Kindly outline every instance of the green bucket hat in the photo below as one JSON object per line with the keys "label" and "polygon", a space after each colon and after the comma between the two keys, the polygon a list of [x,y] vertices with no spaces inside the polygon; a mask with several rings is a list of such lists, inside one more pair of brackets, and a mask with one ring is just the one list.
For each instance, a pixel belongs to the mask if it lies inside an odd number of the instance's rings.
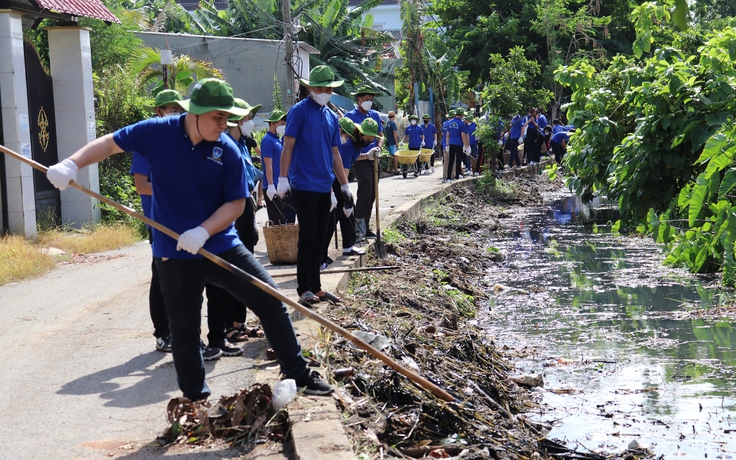
{"label": "green bucket hat", "polygon": [[228,118],[228,127],[234,127],[238,124],[232,122],[237,122],[243,118],[247,115],[255,116],[258,111],[263,105],[250,106],[248,102],[240,98],[234,98],[234,106],[247,112],[243,115],[233,115]]}
{"label": "green bucket hat", "polygon": [[368,94],[376,96],[383,94],[374,90],[369,86],[364,84],[359,87],[353,92],[351,94],[352,96],[356,96]]}
{"label": "green bucket hat", "polygon": [[356,126],[354,122],[350,119],[346,117],[343,117],[339,119],[339,123],[340,127],[350,138],[354,140],[353,135],[355,126]]}
{"label": "green bucket hat", "polygon": [[161,91],[157,94],[153,103],[148,105],[143,105],[144,109],[149,112],[155,112],[155,108],[156,108],[171,104],[175,104],[179,101],[183,101],[183,97],[179,92],[175,90],[168,89]]}
{"label": "green bucket hat", "polygon": [[414,119],[418,120],[420,118],[416,115],[411,115],[407,118],[410,120]]}
{"label": "green bucket hat", "polygon": [[429,119],[431,118],[429,114],[424,114],[422,117],[422,119]]}
{"label": "green bucket hat", "polygon": [[344,81],[335,79],[335,75],[333,71],[329,66],[321,65],[314,68],[310,73],[308,80],[300,78],[299,81],[304,85],[312,87],[326,87],[335,88],[343,85]]}
{"label": "green bucket hat", "polygon": [[280,109],[274,109],[268,116],[268,117],[266,121],[270,123],[275,123],[287,117],[286,112]]}
{"label": "green bucket hat", "polygon": [[465,114],[465,110],[464,109],[460,107],[455,110],[455,116],[459,115],[463,115]]}
{"label": "green bucket hat", "polygon": [[195,115],[199,115],[213,111],[223,111],[241,117],[241,118],[251,112],[235,106],[232,89],[228,83],[222,80],[214,78],[207,78],[199,81],[192,90],[190,99],[179,101],[175,101],[186,111]]}
{"label": "green bucket hat", "polygon": [[466,120],[472,122],[474,122],[474,117],[472,115],[468,114],[466,117]]}
{"label": "green bucket hat", "polygon": [[379,135],[378,128],[378,124],[375,119],[370,118],[366,118],[358,127],[359,131],[365,136],[378,137]]}

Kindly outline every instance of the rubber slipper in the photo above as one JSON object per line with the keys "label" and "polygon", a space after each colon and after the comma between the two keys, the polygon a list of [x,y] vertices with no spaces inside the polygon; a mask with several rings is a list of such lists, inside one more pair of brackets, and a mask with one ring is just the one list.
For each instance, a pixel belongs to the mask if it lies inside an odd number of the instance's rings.
{"label": "rubber slipper", "polygon": [[319,303],[321,301],[320,298],[310,291],[305,291],[300,295],[299,303],[303,305],[311,308],[315,304]]}
{"label": "rubber slipper", "polygon": [[260,328],[256,326],[252,327],[245,327],[244,331],[247,336],[253,338],[257,338],[264,337],[265,335],[264,331],[260,330]]}
{"label": "rubber slipper", "polygon": [[226,333],[226,339],[231,342],[244,342],[248,340],[248,334],[241,329],[232,327]]}
{"label": "rubber slipper", "polygon": [[326,290],[322,296],[317,296],[320,300],[321,301],[325,302],[326,301],[331,303],[336,304],[341,302],[341,298],[338,297],[331,293],[327,291]]}

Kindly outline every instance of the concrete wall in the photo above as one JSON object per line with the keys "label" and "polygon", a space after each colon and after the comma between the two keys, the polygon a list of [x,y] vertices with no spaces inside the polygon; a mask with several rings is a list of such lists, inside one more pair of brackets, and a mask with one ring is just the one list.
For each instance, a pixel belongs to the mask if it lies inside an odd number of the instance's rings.
{"label": "concrete wall", "polygon": [[[223,73],[225,78],[232,85],[235,96],[243,99],[252,105],[261,104],[262,108],[258,115],[265,115],[273,109],[274,72],[276,73],[282,93],[281,102],[286,109],[290,106],[287,90],[288,86],[286,72],[285,53],[282,41],[225,37],[201,36],[141,32],[136,34],[148,46],[163,49],[170,48],[174,55],[187,55],[194,59],[210,62]],[[308,76],[310,70],[309,61],[309,47],[314,52],[318,51],[301,43],[299,55],[295,57],[294,66],[299,76]]]}

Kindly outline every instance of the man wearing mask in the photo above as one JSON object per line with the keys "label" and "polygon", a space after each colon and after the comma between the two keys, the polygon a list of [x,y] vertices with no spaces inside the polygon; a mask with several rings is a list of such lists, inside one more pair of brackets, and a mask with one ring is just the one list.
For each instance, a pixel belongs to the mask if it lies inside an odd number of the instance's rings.
{"label": "man wearing mask", "polygon": [[[352,167],[358,184],[357,200],[355,208],[355,215],[356,229],[359,241],[365,238],[375,238],[375,233],[370,230],[370,222],[375,196],[375,184],[373,166],[373,155],[361,155]],[[374,97],[381,94],[362,84],[356,91],[350,94],[356,97],[356,108],[344,115],[356,124],[360,126],[365,119],[370,118],[376,121],[378,128],[378,136],[371,142],[361,148],[361,153],[366,154],[372,151],[375,155],[379,155],[384,141],[382,121],[378,112],[372,109]]]}
{"label": "man wearing mask", "polygon": [[[168,316],[165,307],[159,279],[154,259],[151,266],[152,270],[152,276],[149,291],[149,311],[154,328],[154,335],[156,339],[156,349],[163,352],[171,352],[171,345]],[[134,185],[140,196],[142,209],[144,216],[151,218],[151,206],[152,186],[150,180],[150,166],[147,160],[141,155],[134,152],[130,172],[134,177]],[[184,111],[176,101],[182,101],[184,97],[176,90],[164,90],[157,93],[153,106],[144,106],[144,109],[150,112],[154,112],[157,117],[178,116]],[[153,243],[152,229],[147,226],[149,237],[149,243]],[[217,352],[207,354],[208,358]]]}
{"label": "man wearing mask", "polygon": [[326,66],[317,66],[310,72],[309,80],[299,79],[309,92],[309,97],[292,106],[287,115],[280,169],[280,176],[277,183],[277,193],[282,200],[290,191],[293,196],[299,227],[299,235],[297,255],[297,290],[301,303],[308,306],[322,301],[339,302],[339,298],[321,288],[320,271],[324,237],[332,204],[331,195],[333,181],[337,178],[345,204],[343,210],[346,216],[353,214],[354,200],[343,166],[338,148],[341,144],[338,116],[326,106],[330,99],[334,88],[341,86],[344,81],[336,79],[333,70]]}
{"label": "man wearing mask", "polygon": [[431,168],[430,172],[434,173],[434,166],[435,158],[437,143],[437,136],[438,132],[434,124],[430,122],[430,114],[424,114],[422,118],[423,122],[424,136],[424,143],[423,147],[430,148],[435,151],[430,158],[430,164],[425,166],[426,170]]}
{"label": "man wearing mask", "polygon": [[283,145],[281,139],[285,131],[286,119],[286,113],[279,109],[274,109],[269,115],[267,120],[269,127],[261,142],[261,154],[264,172],[263,190],[265,190],[268,219],[277,225],[295,222],[296,215],[292,204],[286,202],[277,196],[277,182],[280,171],[280,163]]}
{"label": "man wearing mask", "polygon": [[[403,141],[408,143],[409,150],[420,150],[425,143],[424,140],[424,129],[418,125],[418,116],[414,115],[409,116],[410,125],[405,129]],[[419,159],[416,160],[414,176],[417,177],[419,169]]]}
{"label": "man wearing mask", "polygon": [[[449,147],[449,159],[448,176],[446,180],[456,180],[462,178],[462,165],[463,155],[470,155],[470,148],[467,133],[467,127],[462,118],[466,112],[461,108],[457,108],[453,118],[449,120],[447,124],[446,143]],[[454,164],[454,172],[452,169]]]}

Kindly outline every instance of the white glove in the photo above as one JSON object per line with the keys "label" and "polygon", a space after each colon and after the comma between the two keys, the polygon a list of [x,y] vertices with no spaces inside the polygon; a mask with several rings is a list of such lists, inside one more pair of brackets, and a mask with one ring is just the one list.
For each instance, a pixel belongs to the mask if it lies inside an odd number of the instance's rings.
{"label": "white glove", "polygon": [[469,146],[465,146],[464,148],[463,146],[463,153],[467,155],[469,155],[471,152],[471,148]]}
{"label": "white glove", "polygon": [[68,186],[70,182],[76,180],[76,178],[78,167],[71,159],[68,158],[48,168],[47,173],[47,178],[52,185],[60,190],[65,190]]}
{"label": "white glove", "polygon": [[279,177],[278,182],[277,191],[277,195],[282,199],[291,191],[289,181],[287,177]]}
{"label": "white glove", "polygon": [[344,204],[343,211],[346,217],[350,217],[353,213],[354,209],[354,198],[352,193],[349,187],[349,184],[345,184],[341,186],[341,190],[344,200]]}
{"label": "white glove", "polygon": [[373,160],[378,156],[380,155],[380,149],[379,147],[375,147],[373,148],[367,152],[368,158],[369,160]]}
{"label": "white glove", "polygon": [[423,141],[422,140],[421,147],[425,147],[425,142]]}
{"label": "white glove", "polygon": [[272,184],[269,184],[267,188],[266,194],[269,200],[273,201],[273,200],[277,193],[276,187]]}
{"label": "white glove", "polygon": [[449,154],[449,146],[446,145],[444,149],[444,152]]}
{"label": "white glove", "polygon": [[331,212],[337,207],[338,201],[334,192],[331,192],[331,201],[330,212]]}
{"label": "white glove", "polygon": [[207,240],[210,236],[207,230],[201,226],[188,230],[181,234],[179,237],[176,250],[178,251],[182,249],[192,254],[196,254],[204,245]]}
{"label": "white glove", "polygon": [[436,140],[433,144],[432,149],[435,149],[437,145],[437,144]]}

